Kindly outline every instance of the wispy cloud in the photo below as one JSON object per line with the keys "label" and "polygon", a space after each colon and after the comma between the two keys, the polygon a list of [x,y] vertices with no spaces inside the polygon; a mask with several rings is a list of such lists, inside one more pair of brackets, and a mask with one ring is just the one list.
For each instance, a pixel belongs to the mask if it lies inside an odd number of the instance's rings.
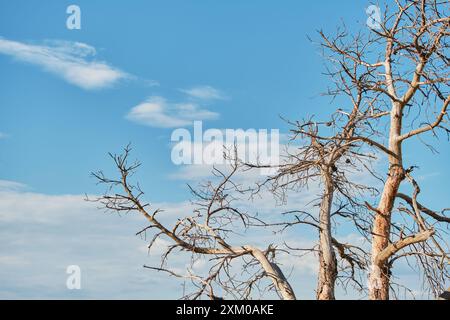
{"label": "wispy cloud", "polygon": [[7,137],[8,135],[2,132],[0,132],[0,139],[3,139]]}
{"label": "wispy cloud", "polygon": [[62,78],[68,82],[84,89],[98,89],[111,86],[122,79],[129,78],[128,74],[118,69],[111,66],[105,62],[95,60],[96,52],[95,48],[84,43],[63,41],[47,41],[41,45],[29,44],[0,38],[0,53],[11,56],[21,61],[36,65],[53,74]]}
{"label": "wispy cloud", "polygon": [[5,191],[20,191],[26,188],[27,186],[24,184],[18,182],[6,180],[0,180],[0,192]]}
{"label": "wispy cloud", "polygon": [[227,98],[225,94],[219,90],[211,86],[196,86],[188,89],[182,89],[179,91],[183,92],[193,98],[205,100],[222,100]]}
{"label": "wispy cloud", "polygon": [[198,105],[194,103],[169,103],[165,98],[158,96],[152,96],[144,102],[132,108],[126,117],[130,120],[138,123],[154,127],[166,128],[181,127],[192,124],[194,120],[209,120],[216,119],[220,116],[218,113],[203,109]]}

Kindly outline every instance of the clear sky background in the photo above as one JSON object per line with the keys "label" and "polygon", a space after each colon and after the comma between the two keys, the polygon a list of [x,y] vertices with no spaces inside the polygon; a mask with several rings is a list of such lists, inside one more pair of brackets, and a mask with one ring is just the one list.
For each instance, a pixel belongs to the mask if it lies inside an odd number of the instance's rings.
{"label": "clear sky background", "polygon": [[[22,1],[0,1],[0,298],[176,298],[181,295],[180,282],[141,268],[156,258],[146,252],[146,243],[133,234],[146,224],[138,217],[119,217],[99,211],[82,200],[84,194],[95,194],[101,192],[89,172],[112,167],[106,152],[117,152],[130,141],[134,147],[133,156],[143,162],[138,178],[150,201],[179,211],[189,198],[185,183],[202,176],[199,172],[174,166],[170,159],[170,136],[177,123],[185,123],[196,117],[203,121],[205,128],[279,129],[286,133],[287,127],[280,118],[299,119],[312,114],[323,114],[338,107],[319,95],[327,88],[322,59],[317,48],[306,36],[319,40],[316,31],[332,32],[343,20],[353,32],[366,27],[368,1],[184,1]],[[436,145],[441,154],[433,155],[415,139],[407,145],[405,155],[414,155],[414,164],[419,166],[423,202],[434,208],[448,207],[449,149],[444,140]],[[300,298],[313,298],[315,282],[313,259],[298,264],[294,284]],[[67,290],[65,268],[71,264],[79,264],[83,271],[82,291]],[[68,30],[66,9],[71,3],[81,7],[81,30]],[[153,113],[151,121],[138,110],[147,101],[159,101],[162,110]],[[304,242],[313,241],[309,234],[303,233],[296,238]],[[412,280],[411,285],[420,293],[420,285]],[[404,269],[404,279],[415,278]]]}

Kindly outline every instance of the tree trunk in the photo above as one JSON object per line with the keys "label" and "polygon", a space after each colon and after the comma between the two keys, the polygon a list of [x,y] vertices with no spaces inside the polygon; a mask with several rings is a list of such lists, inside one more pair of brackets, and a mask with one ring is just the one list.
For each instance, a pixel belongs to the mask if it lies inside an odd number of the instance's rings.
{"label": "tree trunk", "polygon": [[274,285],[278,292],[284,300],[296,300],[296,297],[292,288],[281,270],[275,263],[271,263],[267,258],[262,251],[254,247],[246,245],[248,246],[244,246],[244,249],[251,251],[254,258],[260,263],[266,274],[266,275],[270,277]]}
{"label": "tree trunk", "polygon": [[337,273],[337,263],[332,245],[331,224],[331,212],[334,189],[332,179],[328,172],[323,173],[324,179],[324,194],[321,203],[319,215],[319,223],[320,227],[319,238],[319,270],[318,283],[316,297],[319,300],[334,300],[335,298],[334,292]]}
{"label": "tree trunk", "polygon": [[373,300],[389,300],[389,278],[390,272],[386,263],[388,261],[379,260],[378,257],[380,253],[389,245],[391,220],[391,213],[400,184],[404,177],[404,172],[402,168],[394,165],[389,171],[389,175],[386,181],[381,199],[378,208],[378,213],[376,214],[373,229],[372,256],[372,268],[369,283],[369,298]]}
{"label": "tree trunk", "polygon": [[390,241],[391,221],[391,214],[400,185],[405,178],[405,174],[402,165],[402,158],[401,141],[397,138],[401,135],[402,113],[402,108],[400,104],[396,103],[393,107],[391,113],[391,123],[389,141],[389,149],[392,153],[389,157],[389,172],[384,186],[382,195],[375,215],[372,233],[372,247],[371,266],[369,282],[369,298],[372,300],[389,300],[390,278],[390,271],[386,260],[382,260],[378,259],[379,254],[388,246]]}

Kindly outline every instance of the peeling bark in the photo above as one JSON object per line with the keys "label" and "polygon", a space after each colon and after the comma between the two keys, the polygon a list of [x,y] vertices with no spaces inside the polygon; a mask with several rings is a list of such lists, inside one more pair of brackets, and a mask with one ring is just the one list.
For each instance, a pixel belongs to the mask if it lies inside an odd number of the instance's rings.
{"label": "peeling bark", "polygon": [[389,157],[389,163],[390,167],[379,204],[375,215],[372,233],[372,263],[369,281],[369,298],[373,300],[389,300],[390,276],[390,271],[386,262],[377,258],[388,246],[390,241],[391,225],[391,214],[400,185],[405,178],[405,173],[402,164],[402,141],[397,138],[401,135],[402,119],[402,105],[398,103],[394,103],[391,113],[391,125],[389,135],[389,149],[392,153]]}

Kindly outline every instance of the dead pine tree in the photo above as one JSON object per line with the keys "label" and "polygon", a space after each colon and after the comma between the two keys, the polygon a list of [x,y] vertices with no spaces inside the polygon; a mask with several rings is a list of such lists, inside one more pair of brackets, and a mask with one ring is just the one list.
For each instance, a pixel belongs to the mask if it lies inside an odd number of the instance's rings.
{"label": "dead pine tree", "polygon": [[[374,195],[378,191],[374,188],[352,180],[351,175],[362,169],[368,169],[374,157],[370,153],[365,152],[358,141],[352,141],[353,133],[359,129],[358,122],[365,121],[370,116],[360,109],[360,101],[355,100],[355,105],[347,116],[336,115],[330,121],[301,124],[297,123],[297,128],[293,129],[294,134],[293,139],[297,140],[300,136],[302,140],[309,139],[309,143],[297,152],[290,154],[289,164],[284,164],[275,179],[284,180],[283,189],[291,184],[296,185],[303,184],[303,190],[315,177],[322,191],[318,207],[318,252],[319,264],[316,296],[317,300],[335,300],[335,284],[339,277],[338,262],[336,255],[351,268],[350,279],[362,289],[362,284],[358,282],[355,273],[355,267],[364,270],[367,266],[367,254],[364,249],[354,245],[340,243],[333,234],[332,226],[340,218],[350,218],[357,230],[368,224],[356,212],[364,209],[362,198],[368,194]],[[344,139],[334,139],[329,136],[320,136],[319,127],[323,126],[336,130],[340,128],[341,120],[345,123],[339,133],[334,133]],[[347,248],[357,249],[358,255],[354,250],[347,254]],[[365,229],[361,233],[366,234]]]}
{"label": "dead pine tree", "polygon": [[[300,141],[303,145],[287,152],[285,161],[278,167],[278,171],[259,185],[258,189],[268,184],[272,193],[288,202],[287,195],[290,191],[294,191],[294,196],[299,196],[315,184],[319,185],[321,193],[317,201],[318,217],[311,222],[311,214],[302,217],[297,216],[297,223],[290,222],[289,227],[302,223],[316,228],[318,232],[318,244],[317,251],[319,264],[316,297],[320,300],[335,300],[335,286],[341,272],[338,267],[338,260],[342,261],[351,271],[348,278],[362,290],[364,285],[356,278],[355,269],[364,270],[367,266],[368,252],[354,244],[340,243],[333,234],[332,227],[339,217],[352,220],[356,229],[367,227],[368,223],[365,218],[355,213],[359,210],[364,210],[364,202],[361,200],[365,194],[375,194],[378,190],[354,181],[349,176],[359,170],[369,168],[373,155],[362,151],[357,141],[352,141],[351,137],[357,127],[356,123],[370,116],[359,112],[359,103],[353,109],[349,117],[338,114],[327,122],[318,122],[306,121],[302,123],[296,122],[292,137],[292,141]],[[347,139],[333,139],[336,133],[329,136],[319,134],[319,128],[323,126],[329,131],[338,130],[341,121],[346,121],[345,128],[336,134]],[[254,168],[255,165],[246,164]],[[367,230],[361,232],[366,235]]]}

